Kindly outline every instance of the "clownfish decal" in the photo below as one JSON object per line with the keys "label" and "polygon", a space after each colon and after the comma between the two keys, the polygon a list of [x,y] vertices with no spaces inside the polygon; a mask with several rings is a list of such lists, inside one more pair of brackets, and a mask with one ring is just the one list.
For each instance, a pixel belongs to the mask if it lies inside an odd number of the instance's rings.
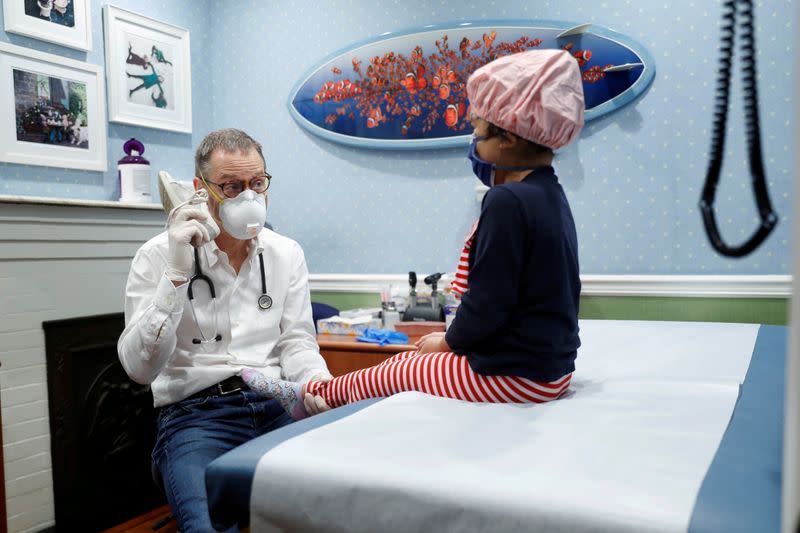
{"label": "clownfish decal", "polygon": [[580,67],[584,67],[590,60],[592,56],[591,50],[577,50],[573,55],[576,59]]}
{"label": "clownfish decal", "polygon": [[457,106],[453,104],[449,104],[445,110],[444,119],[448,127],[453,127],[457,124],[459,116],[458,115],[458,110]]}
{"label": "clownfish decal", "polygon": [[[466,112],[469,106],[466,90],[471,73],[496,58],[536,49],[563,50],[575,59],[583,82],[587,121],[610,112],[643,93],[654,77],[653,59],[642,46],[624,35],[600,27],[549,22],[540,26],[534,21],[510,21],[496,27],[472,23],[385,36],[361,43],[325,60],[303,77],[293,90],[289,100],[289,111],[299,124],[314,133],[334,141],[356,146],[390,148],[425,148],[468,144],[471,128]],[[621,65],[634,66],[622,70]]]}

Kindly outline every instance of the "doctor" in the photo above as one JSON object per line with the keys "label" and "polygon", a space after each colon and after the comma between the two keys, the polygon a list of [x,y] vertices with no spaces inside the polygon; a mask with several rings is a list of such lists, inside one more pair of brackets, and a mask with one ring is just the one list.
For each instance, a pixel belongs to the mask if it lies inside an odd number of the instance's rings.
{"label": "doctor", "polygon": [[[266,375],[301,382],[332,379],[316,343],[309,296],[307,268],[302,250],[296,242],[264,228],[269,180],[261,145],[241,130],[225,129],[208,134],[195,152],[195,203],[177,207],[169,216],[168,229],[142,245],[133,260],[127,283],[125,301],[126,327],[118,342],[118,354],[126,373],[137,383],[150,384],[157,409],[157,439],[152,456],[154,471],[159,476],[181,532],[212,531],[208,511],[204,477],[206,465],[227,451],[255,437],[292,422],[275,400],[266,400],[247,388],[238,375],[244,366],[255,367]],[[309,397],[309,411],[318,412],[313,397]],[[207,198],[208,211],[198,200]]]}

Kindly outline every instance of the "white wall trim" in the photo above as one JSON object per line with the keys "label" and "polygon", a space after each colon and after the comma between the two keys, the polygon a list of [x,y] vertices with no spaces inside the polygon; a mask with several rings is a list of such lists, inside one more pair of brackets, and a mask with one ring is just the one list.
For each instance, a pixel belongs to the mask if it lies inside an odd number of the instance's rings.
{"label": "white wall trim", "polygon": [[788,275],[625,275],[582,275],[583,294],[590,296],[650,296],[673,297],[769,298],[786,298],[790,296],[792,277]]}
{"label": "white wall trim", "polygon": [[164,209],[160,203],[140,203],[113,201],[63,198],[11,195],[0,195],[0,203],[13,204],[55,205],[62,206],[85,207],[115,208],[130,209],[151,210],[158,211]]}
{"label": "white wall trim", "polygon": [[[792,275],[582,275],[582,295],[587,296],[709,297],[730,298],[786,298],[791,295]],[[378,293],[390,284],[405,286],[408,278],[406,274],[310,274],[310,287],[312,291],[331,292]],[[424,285],[420,276],[417,286],[418,290]]]}

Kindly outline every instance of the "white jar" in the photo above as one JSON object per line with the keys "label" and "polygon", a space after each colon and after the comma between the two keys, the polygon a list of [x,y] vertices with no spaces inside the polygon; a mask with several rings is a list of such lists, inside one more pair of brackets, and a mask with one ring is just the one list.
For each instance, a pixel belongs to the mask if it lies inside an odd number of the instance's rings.
{"label": "white jar", "polygon": [[445,322],[446,330],[450,328],[451,323],[452,323],[458,308],[461,302],[459,301],[455,303],[444,304],[444,308]]}
{"label": "white jar", "polygon": [[400,320],[400,313],[395,309],[383,309],[383,329],[394,331],[395,330],[395,326]]}
{"label": "white jar", "polygon": [[129,203],[152,203],[152,198],[150,178],[150,164],[142,155],[144,151],[144,145],[136,139],[131,139],[124,144],[125,157],[118,161],[118,172],[120,188],[120,202]]}

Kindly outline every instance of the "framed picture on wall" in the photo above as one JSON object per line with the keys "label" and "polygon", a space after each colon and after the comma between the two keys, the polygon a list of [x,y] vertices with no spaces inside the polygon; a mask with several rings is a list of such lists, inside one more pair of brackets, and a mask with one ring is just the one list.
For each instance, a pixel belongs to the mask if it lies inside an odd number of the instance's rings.
{"label": "framed picture on wall", "polygon": [[105,107],[105,84],[101,67],[5,43],[0,44],[0,117],[5,116],[0,122],[0,161],[25,164],[102,171],[107,170],[107,129]]}
{"label": "framed picture on wall", "polygon": [[104,22],[106,69],[109,96],[108,103],[109,121],[187,133],[191,133],[192,123],[190,42],[188,30],[177,27],[106,4],[104,8]]}
{"label": "framed picture on wall", "polygon": [[64,46],[88,51],[92,49],[91,29],[90,0],[3,0],[5,31],[32,37]]}

